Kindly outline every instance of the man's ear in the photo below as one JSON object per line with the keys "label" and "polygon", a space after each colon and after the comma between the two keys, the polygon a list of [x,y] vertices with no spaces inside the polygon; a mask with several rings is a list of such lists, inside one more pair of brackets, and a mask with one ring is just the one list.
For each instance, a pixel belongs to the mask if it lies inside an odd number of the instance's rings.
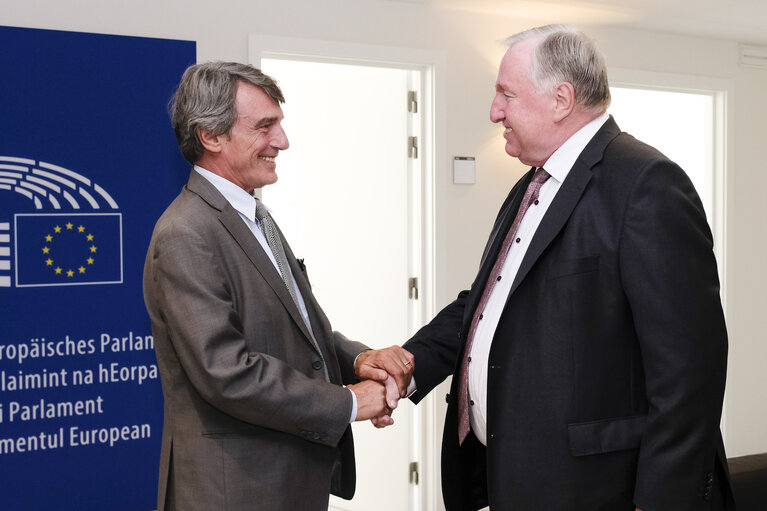
{"label": "man's ear", "polygon": [[575,106],[575,97],[574,88],[570,82],[560,82],[554,89],[555,106],[554,109],[554,121],[558,122],[570,115]]}
{"label": "man's ear", "polygon": [[197,135],[200,141],[205,149],[210,152],[217,153],[221,151],[222,147],[223,137],[220,135],[212,135],[211,132],[207,131],[200,127],[197,127]]}

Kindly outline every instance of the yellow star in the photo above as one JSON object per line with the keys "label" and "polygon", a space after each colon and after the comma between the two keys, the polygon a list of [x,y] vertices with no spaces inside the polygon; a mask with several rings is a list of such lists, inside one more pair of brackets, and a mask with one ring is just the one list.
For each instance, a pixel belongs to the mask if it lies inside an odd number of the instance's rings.
{"label": "yellow star", "polygon": [[87,260],[87,262],[90,266],[91,265],[94,263],[94,259],[91,257],[90,256]]}
{"label": "yellow star", "polygon": [[96,253],[97,251],[97,247],[94,245],[93,244],[90,248],[90,252],[92,253]]}
{"label": "yellow star", "polygon": [[85,229],[84,226],[80,225],[78,228],[78,232],[83,233]]}
{"label": "yellow star", "polygon": [[45,261],[47,266],[52,266],[53,262],[53,260],[49,258]]}
{"label": "yellow star", "polygon": [[53,239],[54,238],[50,235],[46,235],[45,239],[47,242],[51,242]]}
{"label": "yellow star", "polygon": [[79,273],[82,274],[84,274],[86,270],[85,267],[81,266],[79,269]]}
{"label": "yellow star", "polygon": [[72,223],[70,222],[69,221],[66,225],[67,230],[71,230],[74,227]]}
{"label": "yellow star", "polygon": [[61,227],[59,226],[55,226],[54,229],[55,233],[60,233],[61,231]]}
{"label": "yellow star", "polygon": [[66,272],[67,273],[67,277],[73,277],[74,275],[74,273],[71,269]]}
{"label": "yellow star", "polygon": [[49,247],[46,246],[45,248],[44,246],[42,250],[44,254],[48,254],[50,251]]}
{"label": "yellow star", "polygon": [[60,267],[56,267],[58,268],[55,268],[55,272],[56,274],[60,274],[62,273],[62,269]]}
{"label": "yellow star", "polygon": [[93,241],[94,236],[92,234],[88,234],[86,237],[88,241]]}

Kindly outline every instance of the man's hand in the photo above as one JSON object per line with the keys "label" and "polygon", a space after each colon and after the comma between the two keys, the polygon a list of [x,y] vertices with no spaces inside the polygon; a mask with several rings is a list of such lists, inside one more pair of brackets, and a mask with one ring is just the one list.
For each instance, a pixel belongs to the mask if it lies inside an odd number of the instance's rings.
{"label": "man's hand", "polygon": [[[384,384],[389,376],[393,377],[398,391],[398,398],[405,397],[414,369],[414,356],[402,347],[396,345],[385,349],[365,351],[358,356],[354,368],[356,376],[362,380],[371,379]],[[396,401],[392,402],[389,397],[389,408],[396,408]]]}
{"label": "man's hand", "polygon": [[361,421],[384,416],[390,416],[392,410],[387,406],[386,399],[386,389],[384,385],[374,380],[366,380],[356,384],[347,386],[355,395],[357,399],[357,415],[354,421]]}
{"label": "man's hand", "polygon": [[393,418],[389,415],[382,415],[384,416],[373,418],[372,417],[371,422],[376,428],[381,429],[394,424]]}
{"label": "man's hand", "polygon": [[392,417],[393,411],[397,406],[400,398],[398,389],[395,381],[391,376],[387,374],[387,378],[385,384],[387,405],[391,411],[389,414],[378,417],[371,418],[371,423],[377,428],[383,428],[395,424]]}

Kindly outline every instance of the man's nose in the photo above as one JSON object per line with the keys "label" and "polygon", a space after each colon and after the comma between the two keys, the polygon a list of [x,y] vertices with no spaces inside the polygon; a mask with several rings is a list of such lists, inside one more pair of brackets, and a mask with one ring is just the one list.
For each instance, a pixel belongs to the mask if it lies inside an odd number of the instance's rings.
{"label": "man's nose", "polygon": [[284,130],[281,126],[278,126],[275,132],[274,136],[272,140],[272,146],[278,148],[276,149],[285,150],[289,148],[289,142],[287,136]]}
{"label": "man's nose", "polygon": [[491,122],[496,123],[503,121],[505,117],[503,109],[500,104],[497,95],[493,100],[491,104],[490,113],[490,118]]}

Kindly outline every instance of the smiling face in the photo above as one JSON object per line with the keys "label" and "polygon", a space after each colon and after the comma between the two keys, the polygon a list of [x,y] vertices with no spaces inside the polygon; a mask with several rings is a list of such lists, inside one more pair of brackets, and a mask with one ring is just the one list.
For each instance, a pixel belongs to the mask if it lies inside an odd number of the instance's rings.
{"label": "smiling face", "polygon": [[523,164],[541,167],[558,146],[554,116],[557,103],[555,91],[538,92],[530,79],[532,53],[538,41],[534,39],[521,41],[510,48],[501,61],[496,84],[496,92],[490,110],[490,120],[495,123],[502,123],[505,128],[504,135],[506,142],[505,150],[509,155],[518,158]]}
{"label": "smiling face", "polygon": [[248,83],[238,82],[235,100],[235,107],[237,118],[229,134],[216,137],[216,151],[210,155],[213,161],[209,164],[212,168],[208,168],[201,162],[202,166],[222,176],[250,193],[254,190],[277,181],[276,164],[275,160],[280,150],[286,150],[289,145],[287,137],[281,125],[283,114],[281,107],[259,88]]}

